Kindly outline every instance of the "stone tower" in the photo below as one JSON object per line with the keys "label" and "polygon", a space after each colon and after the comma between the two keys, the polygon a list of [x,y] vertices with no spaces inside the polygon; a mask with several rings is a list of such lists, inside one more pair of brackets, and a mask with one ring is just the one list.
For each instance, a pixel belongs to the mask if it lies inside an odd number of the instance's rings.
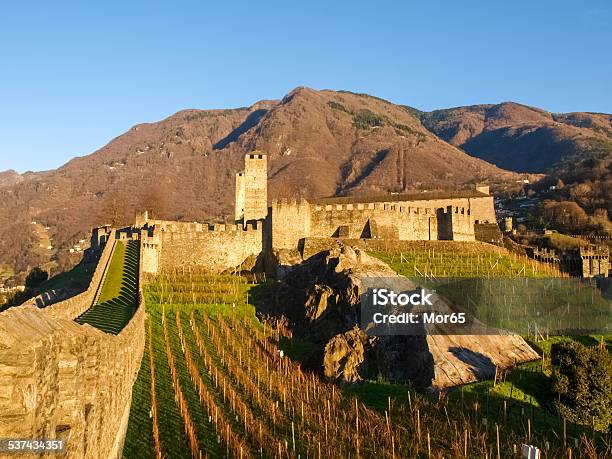
{"label": "stone tower", "polygon": [[236,184],[235,193],[235,219],[237,222],[243,220],[245,207],[245,171],[236,173],[236,179],[235,186]]}
{"label": "stone tower", "polygon": [[504,218],[504,231],[507,232],[512,232],[513,228],[513,220],[512,216],[509,216]]}
{"label": "stone tower", "polygon": [[236,195],[235,220],[245,222],[255,220],[265,219],[268,211],[267,198],[267,156],[260,152],[255,152],[245,155],[245,170],[236,174]]}

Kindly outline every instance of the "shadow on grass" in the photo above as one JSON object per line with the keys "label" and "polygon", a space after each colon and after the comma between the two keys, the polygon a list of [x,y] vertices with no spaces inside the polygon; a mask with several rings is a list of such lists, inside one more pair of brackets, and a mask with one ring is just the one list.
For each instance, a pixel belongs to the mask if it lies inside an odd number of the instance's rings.
{"label": "shadow on grass", "polygon": [[130,320],[136,311],[138,306],[138,277],[137,273],[139,261],[139,245],[138,241],[129,241],[127,244],[121,278],[121,285],[118,296],[109,300],[96,304],[76,319],[77,323],[83,324],[87,323],[107,333],[116,334],[120,333]]}

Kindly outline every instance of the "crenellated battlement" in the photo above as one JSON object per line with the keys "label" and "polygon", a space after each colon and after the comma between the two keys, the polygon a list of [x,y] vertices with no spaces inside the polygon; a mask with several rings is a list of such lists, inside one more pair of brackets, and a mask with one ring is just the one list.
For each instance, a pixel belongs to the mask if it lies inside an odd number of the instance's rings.
{"label": "crenellated battlement", "polygon": [[154,222],[150,221],[146,227],[150,238],[153,234],[160,232],[183,233],[181,234],[194,233],[223,232],[253,232],[261,231],[263,224],[261,221],[250,221],[244,225],[235,223],[212,223],[165,221],[158,220]]}
{"label": "crenellated battlement", "polygon": [[467,208],[460,206],[448,206],[442,211],[446,214],[450,214],[461,215],[470,216],[471,212],[469,208]]}

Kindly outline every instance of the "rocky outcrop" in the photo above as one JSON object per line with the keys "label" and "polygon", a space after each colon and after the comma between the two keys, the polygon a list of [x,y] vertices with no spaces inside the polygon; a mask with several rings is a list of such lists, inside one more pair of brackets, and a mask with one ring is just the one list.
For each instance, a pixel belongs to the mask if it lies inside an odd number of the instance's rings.
{"label": "rocky outcrop", "polygon": [[[492,377],[497,370],[539,357],[520,336],[508,334],[486,335],[450,335],[442,326],[430,325],[421,336],[369,336],[359,328],[360,299],[369,277],[392,277],[415,289],[417,285],[397,275],[388,265],[358,249],[338,243],[335,247],[319,253],[287,270],[281,282],[276,286],[275,301],[268,297],[269,313],[287,316],[296,336],[318,344],[321,350],[318,362],[326,377],[335,381],[348,383],[379,376],[399,382],[409,382],[418,387],[440,389]],[[434,296],[437,310],[451,309],[442,297]]]}
{"label": "rocky outcrop", "polygon": [[357,327],[349,331],[335,336],[325,345],[323,365],[325,376],[331,380],[347,382],[355,382],[360,380],[359,368],[363,363],[365,359],[366,349],[372,346],[371,339]]}

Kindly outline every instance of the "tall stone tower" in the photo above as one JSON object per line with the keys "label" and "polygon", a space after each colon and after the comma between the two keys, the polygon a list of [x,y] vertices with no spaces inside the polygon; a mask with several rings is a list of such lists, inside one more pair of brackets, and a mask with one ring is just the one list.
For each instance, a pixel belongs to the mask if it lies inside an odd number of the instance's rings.
{"label": "tall stone tower", "polygon": [[245,172],[244,171],[236,173],[235,203],[235,219],[237,222],[243,220],[245,207]]}
{"label": "tall stone tower", "polygon": [[245,155],[245,170],[236,174],[236,197],[235,220],[245,222],[253,220],[265,219],[268,211],[267,200],[267,156],[260,152],[255,152]]}

